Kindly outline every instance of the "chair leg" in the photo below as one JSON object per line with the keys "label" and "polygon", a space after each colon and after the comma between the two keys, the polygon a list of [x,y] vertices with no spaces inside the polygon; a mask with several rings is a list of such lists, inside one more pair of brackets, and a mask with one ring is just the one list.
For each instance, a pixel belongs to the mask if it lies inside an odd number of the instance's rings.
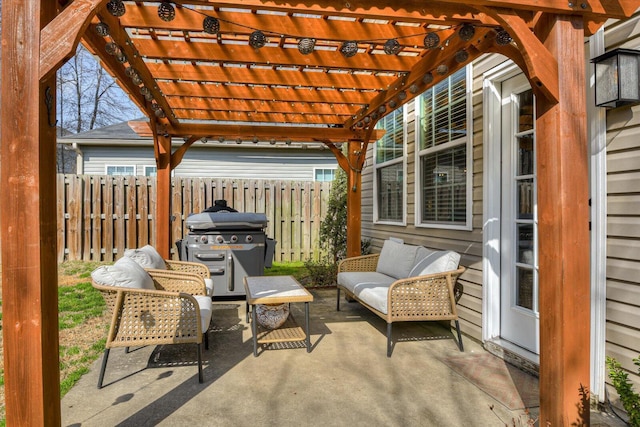
{"label": "chair leg", "polygon": [[340,288],[337,288],[337,295],[336,310],[339,311],[340,311]]}
{"label": "chair leg", "polygon": [[103,382],[108,358],[110,350],[109,348],[106,348],[103,355],[103,359],[102,361],[101,368],[98,381],[98,389],[101,389],[103,386]]}
{"label": "chair leg", "polygon": [[125,347],[125,354],[128,354],[130,351],[130,347]]}
{"label": "chair leg", "polygon": [[206,331],[202,334],[204,335],[205,349],[205,350],[209,350],[209,340],[208,331]]}
{"label": "chair leg", "polygon": [[203,383],[203,379],[202,360],[202,350],[201,343],[197,343],[198,363],[198,371],[199,383]]}
{"label": "chair leg", "polygon": [[387,326],[387,357],[391,357],[392,349],[392,323],[388,323]]}
{"label": "chair leg", "polygon": [[458,344],[459,350],[462,352],[464,352],[464,350],[461,333],[460,325],[458,320],[455,320],[456,330],[457,330]]}

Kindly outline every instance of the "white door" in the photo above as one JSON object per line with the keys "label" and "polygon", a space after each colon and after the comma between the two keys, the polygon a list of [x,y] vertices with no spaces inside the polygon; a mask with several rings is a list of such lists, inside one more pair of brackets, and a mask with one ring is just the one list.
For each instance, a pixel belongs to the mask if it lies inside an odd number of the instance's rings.
{"label": "white door", "polygon": [[538,290],[537,209],[535,137],[535,109],[534,96],[528,83],[524,76],[520,75],[502,82],[502,155],[501,270],[501,301],[500,332],[501,338],[535,353],[539,353]]}

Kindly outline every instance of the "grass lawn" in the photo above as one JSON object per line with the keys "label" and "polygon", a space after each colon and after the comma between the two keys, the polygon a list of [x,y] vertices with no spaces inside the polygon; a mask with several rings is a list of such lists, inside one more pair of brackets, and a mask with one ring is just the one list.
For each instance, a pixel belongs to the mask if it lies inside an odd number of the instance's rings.
{"label": "grass lawn", "polygon": [[[63,263],[58,266],[59,326],[59,338],[61,397],[65,395],[103,352],[111,313],[107,313],[104,301],[100,293],[91,286],[90,272],[102,263],[73,261]],[[308,272],[303,262],[293,262],[289,263],[273,263],[273,267],[265,270],[265,275],[292,275],[302,283],[308,283]],[[2,341],[2,336],[0,333],[0,427],[5,426],[4,383],[4,365]],[[0,320],[2,315],[0,302]]]}

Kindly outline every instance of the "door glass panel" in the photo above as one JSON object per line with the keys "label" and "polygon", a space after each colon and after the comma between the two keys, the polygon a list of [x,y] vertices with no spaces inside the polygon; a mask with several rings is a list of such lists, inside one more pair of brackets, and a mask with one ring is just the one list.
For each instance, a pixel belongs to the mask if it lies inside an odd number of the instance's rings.
{"label": "door glass panel", "polygon": [[533,210],[535,201],[534,198],[534,183],[533,179],[526,179],[517,181],[517,193],[518,219],[533,219]]}
{"label": "door glass panel", "polygon": [[518,110],[518,132],[523,132],[533,130],[534,126],[534,107],[533,103],[534,99],[532,90],[527,90],[518,94],[519,107]]}
{"label": "door glass panel", "polygon": [[528,134],[521,136],[517,137],[518,149],[518,166],[517,175],[520,176],[526,175],[530,175],[534,174],[534,147],[533,134]]}
{"label": "door glass panel", "polygon": [[522,263],[530,265],[534,265],[534,245],[533,224],[522,224],[518,225],[517,242],[518,247],[517,260],[518,263]]}
{"label": "door glass panel", "polygon": [[516,304],[521,307],[531,310],[533,310],[533,297],[534,293],[533,278],[533,269],[522,267],[517,267],[517,293]]}

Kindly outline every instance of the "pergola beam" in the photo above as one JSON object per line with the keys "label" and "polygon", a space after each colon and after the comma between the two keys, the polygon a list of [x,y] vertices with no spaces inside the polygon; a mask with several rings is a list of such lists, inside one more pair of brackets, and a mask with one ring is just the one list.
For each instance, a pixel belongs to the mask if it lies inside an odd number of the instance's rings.
{"label": "pergola beam", "polygon": [[[249,139],[256,137],[265,140],[273,138],[278,139],[290,139],[303,142],[315,142],[338,143],[350,140],[361,140],[366,136],[366,132],[361,130],[352,130],[344,128],[320,127],[270,126],[222,124],[180,124],[176,126],[160,126],[159,133],[170,135],[174,137],[187,137],[210,138],[223,137],[227,139],[244,138]],[[145,137],[152,136],[153,134],[148,122],[134,121],[129,123],[132,129],[141,136]],[[380,139],[384,134],[385,130],[374,130],[372,140]]]}

